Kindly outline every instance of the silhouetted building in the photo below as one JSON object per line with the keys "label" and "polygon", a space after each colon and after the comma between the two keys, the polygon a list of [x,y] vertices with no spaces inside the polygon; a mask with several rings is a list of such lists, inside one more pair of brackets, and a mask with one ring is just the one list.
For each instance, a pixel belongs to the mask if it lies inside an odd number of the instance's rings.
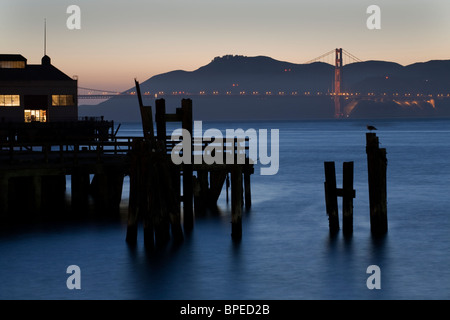
{"label": "silhouetted building", "polygon": [[33,65],[27,64],[27,59],[18,54],[0,54],[0,121],[5,122],[50,122],[73,121],[78,121],[77,81],[71,78],[55,67],[51,64],[51,60],[46,54],[42,59],[41,65]]}

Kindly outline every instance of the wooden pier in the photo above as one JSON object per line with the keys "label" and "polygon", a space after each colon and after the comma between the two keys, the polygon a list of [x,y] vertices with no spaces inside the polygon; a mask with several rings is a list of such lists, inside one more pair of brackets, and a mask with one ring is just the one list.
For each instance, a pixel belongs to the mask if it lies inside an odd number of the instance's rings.
{"label": "wooden pier", "polygon": [[129,160],[128,156],[134,137],[118,137],[109,136],[104,139],[94,135],[89,136],[63,143],[57,136],[56,139],[34,137],[31,141],[20,135],[11,135],[8,139],[0,142],[0,217],[21,221],[48,215],[62,216],[65,211],[66,177],[71,176],[71,207],[80,215],[88,212],[89,200],[91,196],[97,213],[110,216],[119,212],[124,177],[129,173]]}
{"label": "wooden pier", "polygon": [[193,229],[195,217],[217,210],[217,203],[225,183],[231,174],[231,234],[234,241],[242,238],[242,208],[251,208],[251,189],[250,176],[254,173],[253,165],[246,154],[247,147],[237,147],[247,143],[248,139],[235,139],[223,142],[223,158],[230,159],[225,151],[232,143],[235,160],[244,156],[244,163],[220,164],[193,161],[176,165],[171,159],[171,153],[180,141],[172,141],[166,130],[167,122],[179,122],[182,128],[191,134],[191,149],[190,159],[194,160],[194,150],[205,152],[205,147],[214,142],[193,137],[192,101],[188,99],[182,100],[181,105],[174,114],[166,113],[164,99],[156,100],[155,124],[153,120],[152,108],[143,106],[138,83],[136,82],[143,124],[143,137],[118,137],[113,124],[105,124],[103,119],[88,125],[89,119],[68,125],[63,123],[47,126],[40,124],[22,125],[5,125],[0,128],[0,217],[12,217],[20,222],[51,213],[58,217],[65,211],[66,177],[71,176],[71,207],[78,216],[88,212],[92,200],[96,214],[115,216],[119,213],[125,175],[130,177],[130,188],[126,242],[132,244],[137,242],[138,223],[143,222],[145,245],[150,248],[165,245],[171,238],[176,242],[182,241],[185,233]]}
{"label": "wooden pier", "polygon": [[[144,241],[146,246],[150,247],[164,245],[172,236],[175,241],[181,241],[183,237],[182,228],[186,233],[194,228],[194,217],[204,215],[207,210],[216,210],[218,200],[228,175],[231,174],[231,188],[232,214],[231,218],[232,230],[231,235],[234,240],[240,240],[242,236],[242,215],[243,199],[245,198],[247,210],[251,207],[250,175],[254,172],[253,165],[245,153],[245,162],[239,165],[236,160],[231,164],[210,164],[194,161],[194,150],[202,150],[202,154],[210,142],[193,136],[192,99],[183,99],[180,106],[173,115],[166,113],[165,99],[156,100],[155,107],[156,136],[154,131],[151,107],[143,105],[138,81],[136,87],[138,95],[143,124],[144,138],[134,142],[130,155],[131,160],[130,183],[130,198],[127,237],[127,242],[134,244],[137,240],[138,221],[142,219],[144,226]],[[172,141],[166,130],[168,122],[179,122],[182,129],[186,130],[191,138],[189,142],[191,153],[187,158],[191,160],[186,163],[174,164],[170,157],[175,146],[181,141]],[[238,158],[238,144],[246,143],[247,140],[235,139],[231,142],[233,146],[234,160]],[[226,141],[220,149],[227,150]],[[227,155],[223,152],[224,160]],[[245,180],[245,189],[242,185]],[[245,146],[244,151],[249,149]]]}

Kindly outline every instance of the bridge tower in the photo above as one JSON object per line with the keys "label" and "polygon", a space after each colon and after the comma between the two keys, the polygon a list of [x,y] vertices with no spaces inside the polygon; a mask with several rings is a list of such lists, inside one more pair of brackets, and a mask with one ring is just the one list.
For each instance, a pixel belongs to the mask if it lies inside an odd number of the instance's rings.
{"label": "bridge tower", "polygon": [[342,48],[341,48],[335,50],[335,77],[334,88],[335,88],[334,92],[335,96],[334,95],[335,107],[335,116],[336,118],[340,118],[344,115],[343,114],[341,110],[340,99],[341,92],[342,78],[342,65],[343,63]]}

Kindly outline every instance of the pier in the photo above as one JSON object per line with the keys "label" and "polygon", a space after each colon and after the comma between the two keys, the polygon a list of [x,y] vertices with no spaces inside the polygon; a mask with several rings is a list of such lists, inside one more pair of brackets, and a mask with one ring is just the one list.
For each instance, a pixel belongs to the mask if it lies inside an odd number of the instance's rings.
{"label": "pier", "polygon": [[[251,189],[250,176],[254,173],[253,165],[246,154],[248,138],[222,142],[223,158],[229,159],[228,151],[232,143],[234,160],[243,157],[244,163],[236,161],[232,164],[210,164],[203,162],[173,164],[171,153],[179,141],[172,141],[166,130],[166,122],[180,122],[181,127],[193,135],[192,100],[184,99],[174,115],[165,112],[165,101],[161,99],[156,101],[155,123],[153,119],[152,108],[143,106],[139,95],[144,133],[139,137],[119,137],[113,123],[99,119],[85,119],[71,123],[1,124],[0,133],[0,216],[22,222],[49,214],[55,216],[62,215],[65,208],[66,182],[69,175],[71,183],[71,208],[76,215],[84,215],[89,211],[91,198],[95,213],[102,216],[118,216],[122,197],[124,177],[130,176],[130,190],[126,241],[133,245],[137,240],[138,224],[143,223],[145,246],[151,248],[166,244],[169,240],[182,241],[185,233],[193,230],[195,217],[217,210],[217,202],[226,181],[231,175],[231,235],[234,240],[240,240],[242,236],[242,209],[251,209]],[[203,152],[212,141],[199,140],[192,136],[190,158],[194,159],[194,150]]]}
{"label": "pier", "polygon": [[[131,161],[130,184],[130,197],[127,236],[127,242],[134,244],[137,240],[138,221],[142,219],[144,226],[144,240],[147,247],[159,246],[165,244],[171,236],[177,241],[181,241],[183,237],[182,226],[186,233],[194,228],[194,217],[204,215],[207,210],[216,210],[219,197],[229,174],[231,175],[231,218],[232,230],[231,235],[234,240],[240,240],[242,236],[242,210],[244,203],[248,210],[251,206],[251,195],[250,176],[254,171],[253,165],[245,152],[249,146],[243,146],[249,139],[235,139],[223,142],[221,147],[223,159],[232,157],[235,161],[240,157],[244,158],[243,164],[238,161],[208,164],[201,158],[202,162],[194,161],[194,150],[204,153],[207,147],[212,141],[200,140],[193,136],[192,99],[183,99],[180,106],[173,115],[166,113],[165,99],[158,99],[155,103],[155,109],[156,135],[154,129],[152,107],[143,105],[139,84],[136,80],[136,85],[143,125],[144,138],[134,141],[130,154]],[[166,127],[168,122],[180,122],[181,128],[189,132],[190,141],[183,141],[189,145],[190,155],[183,154],[189,161],[175,165],[171,158],[172,151],[181,141],[173,141],[171,136],[167,135]],[[227,155],[225,150],[232,150],[232,154]],[[245,181],[245,189],[242,182]]]}
{"label": "pier", "polygon": [[97,211],[103,215],[112,215],[119,212],[123,182],[123,177],[129,173],[128,153],[132,145],[133,137],[114,137],[114,123],[98,119],[86,119],[78,122],[43,124],[5,124],[1,126],[2,138],[0,144],[0,216],[19,221],[51,214],[62,216],[65,209],[66,177],[71,176],[71,205],[80,215],[88,212],[89,197],[92,196]]}

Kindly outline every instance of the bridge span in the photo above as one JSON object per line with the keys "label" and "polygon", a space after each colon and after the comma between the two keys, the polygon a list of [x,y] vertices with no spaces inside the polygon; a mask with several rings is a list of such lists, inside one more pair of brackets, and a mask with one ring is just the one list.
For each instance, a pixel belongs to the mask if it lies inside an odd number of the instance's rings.
{"label": "bridge span", "polygon": [[[345,105],[349,105],[344,101],[351,99],[351,101],[366,100],[378,100],[409,101],[430,101],[436,99],[446,99],[450,98],[450,92],[446,92],[431,94],[420,92],[345,92],[343,84],[343,67],[345,62],[349,63],[362,62],[362,60],[342,48],[337,48],[306,62],[306,64],[317,62],[322,62],[331,64],[329,60],[334,61],[335,70],[332,89],[327,92],[318,91],[314,92],[310,91],[303,92],[297,91],[249,91],[233,89],[232,91],[228,90],[200,90],[196,92],[176,91],[167,92],[161,91],[154,92],[148,91],[140,93],[143,99],[150,99],[163,98],[173,96],[178,96],[181,98],[191,98],[206,96],[215,96],[219,97],[234,96],[268,97],[272,96],[277,97],[295,96],[303,97],[322,97],[327,96],[334,100],[334,113],[336,118],[340,118],[345,117],[344,111]],[[136,98],[136,91],[132,89],[122,92],[79,87],[78,94],[78,100],[85,100],[92,99],[101,100],[105,100],[113,98]]]}

